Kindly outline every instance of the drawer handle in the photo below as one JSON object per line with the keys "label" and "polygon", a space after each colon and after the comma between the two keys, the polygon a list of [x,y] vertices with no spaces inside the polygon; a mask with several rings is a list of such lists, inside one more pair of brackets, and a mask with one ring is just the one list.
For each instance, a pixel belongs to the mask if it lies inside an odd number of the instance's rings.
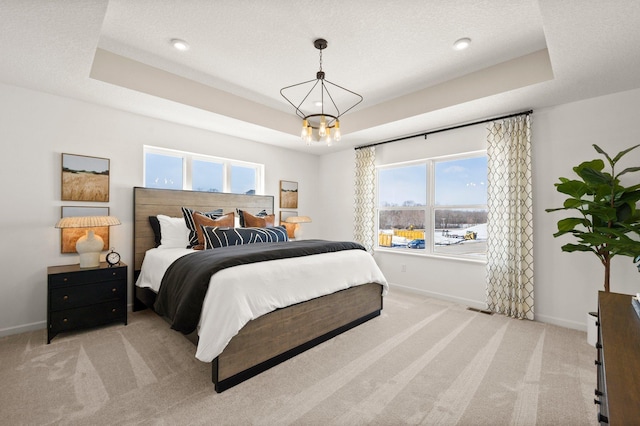
{"label": "drawer handle", "polygon": [[116,308],[113,308],[112,311],[112,313],[115,313],[116,312]]}
{"label": "drawer handle", "polygon": [[68,295],[64,295],[63,297],[63,301],[64,299],[65,301],[69,299],[69,296]]}
{"label": "drawer handle", "polygon": [[112,272],[112,275],[115,276],[116,276],[116,272]]}
{"label": "drawer handle", "polygon": [[118,291],[117,290],[116,288],[112,288],[112,292],[114,293]]}
{"label": "drawer handle", "polygon": [[65,317],[63,320],[64,323],[67,323],[68,321],[67,317],[66,319]]}
{"label": "drawer handle", "polygon": [[64,277],[66,278],[63,278],[63,281],[66,282],[68,281],[68,278]]}

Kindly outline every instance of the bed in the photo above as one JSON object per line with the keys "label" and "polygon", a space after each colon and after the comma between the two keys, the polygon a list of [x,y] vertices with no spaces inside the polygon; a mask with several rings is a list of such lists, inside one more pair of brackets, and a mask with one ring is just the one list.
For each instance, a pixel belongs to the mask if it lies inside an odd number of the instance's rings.
{"label": "bed", "polygon": [[[199,359],[205,359],[213,353],[216,357],[211,359],[213,383],[217,392],[221,392],[282,362],[314,346],[380,315],[383,297],[387,287],[383,277],[372,274],[375,280],[367,281],[335,291],[328,290],[320,296],[305,296],[303,300],[281,307],[251,319],[218,351],[210,352]],[[136,282],[144,280],[146,272],[140,276],[145,257],[149,253],[148,263],[157,244],[149,220],[150,216],[165,215],[179,218],[182,214],[181,207],[186,206],[199,211],[222,209],[226,212],[234,212],[238,209],[254,214],[261,211],[273,213],[274,197],[268,196],[244,195],[142,188],[136,187],[134,191],[134,311],[153,307],[158,295],[156,288],[136,286]],[[188,338],[198,345],[197,354],[201,352],[200,347],[209,337],[192,333]],[[234,270],[233,276],[238,276],[236,271],[246,266],[225,269],[214,276],[231,278],[229,271]],[[319,256],[324,256],[322,262],[332,262],[330,255],[307,256],[303,262],[316,262]],[[171,261],[164,259],[165,266],[152,268],[161,271]],[[329,289],[334,285],[331,277],[326,283]],[[277,260],[282,271],[282,263],[292,259]],[[199,324],[201,333],[205,328],[204,324]],[[207,311],[203,309],[202,314],[203,319]],[[168,256],[180,257],[179,253]],[[348,250],[354,254],[358,250]],[[209,299],[217,300],[208,294]],[[297,242],[282,244],[293,245]],[[205,298],[205,309],[208,302]]]}

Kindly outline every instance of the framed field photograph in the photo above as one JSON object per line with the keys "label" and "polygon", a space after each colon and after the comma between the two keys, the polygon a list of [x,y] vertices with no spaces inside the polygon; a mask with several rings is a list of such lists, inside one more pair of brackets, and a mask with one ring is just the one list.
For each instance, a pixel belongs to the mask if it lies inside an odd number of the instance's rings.
{"label": "framed field photograph", "polygon": [[280,180],[280,208],[294,209],[298,209],[298,183],[296,182]]}
{"label": "framed field photograph", "polygon": [[61,199],[64,201],[88,201],[109,202],[109,174],[110,160],[106,158],[93,157],[62,153],[62,172]]}
{"label": "framed field photograph", "polygon": [[[85,235],[88,230],[93,229],[96,235],[98,235],[103,239],[104,243],[103,250],[108,250],[109,246],[109,226],[104,227],[88,228],[67,228],[61,229],[61,253],[76,253],[75,245],[78,238]],[[70,206],[62,206],[61,217],[99,216],[109,216],[109,207],[92,207]]]}
{"label": "framed field photograph", "polygon": [[280,211],[280,224],[286,223],[285,222],[288,217],[292,217],[297,216],[297,211]]}

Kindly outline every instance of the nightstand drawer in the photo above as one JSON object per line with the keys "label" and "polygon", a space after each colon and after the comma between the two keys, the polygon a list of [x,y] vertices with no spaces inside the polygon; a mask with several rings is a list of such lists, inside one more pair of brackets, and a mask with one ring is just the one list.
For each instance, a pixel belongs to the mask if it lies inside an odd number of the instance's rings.
{"label": "nightstand drawer", "polygon": [[95,305],[82,307],[63,311],[51,312],[51,316],[50,327],[53,332],[58,332],[82,328],[92,327],[97,325],[109,323],[120,319],[126,322],[126,304],[121,301],[114,301]]}
{"label": "nightstand drawer", "polygon": [[91,284],[53,288],[50,292],[50,309],[53,311],[78,307],[98,303],[110,301],[122,300],[126,298],[126,281],[120,280],[118,281],[108,281]]}
{"label": "nightstand drawer", "polygon": [[113,268],[89,269],[81,270],[79,274],[78,272],[61,273],[53,275],[49,275],[49,285],[53,287],[78,284],[83,284],[87,282],[87,276],[85,272],[89,274],[92,282],[126,279],[127,269],[128,268],[117,267]]}

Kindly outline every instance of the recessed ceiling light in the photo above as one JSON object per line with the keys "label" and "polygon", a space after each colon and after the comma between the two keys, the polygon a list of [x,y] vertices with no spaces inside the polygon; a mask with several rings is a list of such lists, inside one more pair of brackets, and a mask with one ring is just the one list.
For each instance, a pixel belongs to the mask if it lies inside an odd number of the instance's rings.
{"label": "recessed ceiling light", "polygon": [[454,43],[453,46],[455,50],[463,50],[467,48],[470,44],[472,39],[468,38],[461,38]]}
{"label": "recessed ceiling light", "polygon": [[189,49],[189,45],[186,41],[179,39],[171,39],[171,41],[170,41],[174,48],[181,51],[185,51]]}

